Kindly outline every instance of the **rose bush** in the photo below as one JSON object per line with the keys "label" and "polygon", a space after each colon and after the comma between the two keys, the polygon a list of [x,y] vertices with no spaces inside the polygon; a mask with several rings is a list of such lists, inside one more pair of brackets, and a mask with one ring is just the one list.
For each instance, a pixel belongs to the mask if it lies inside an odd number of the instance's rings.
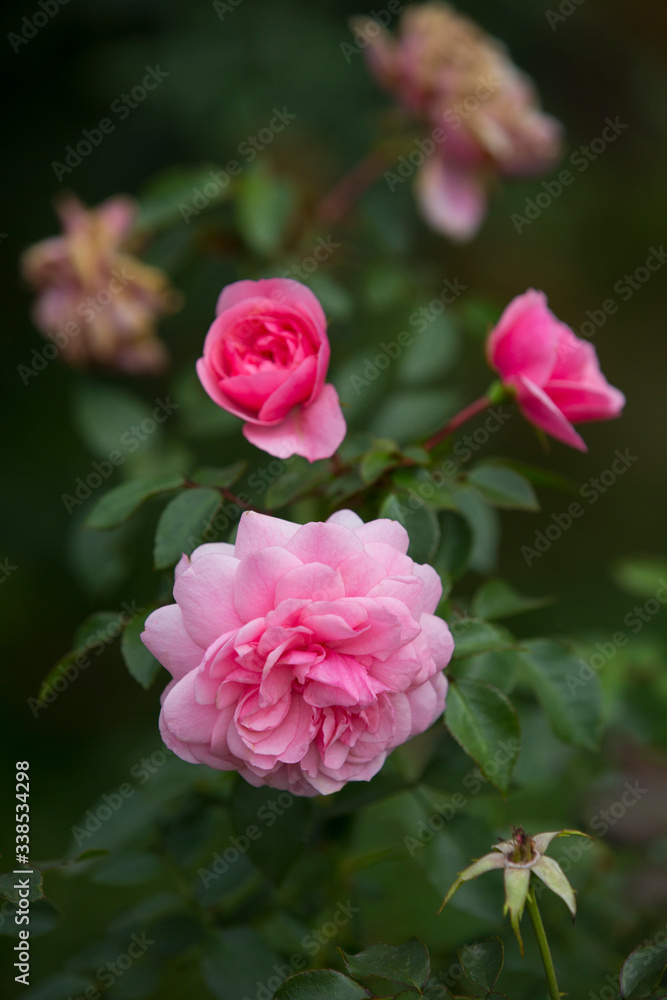
{"label": "rose bush", "polygon": [[477,231],[485,215],[489,191],[497,175],[517,175],[538,173],[554,163],[560,148],[561,129],[557,120],[541,111],[532,81],[513,64],[504,46],[444,3],[433,2],[408,6],[402,17],[397,38],[368,18],[356,18],[356,27],[368,41],[364,50],[369,68],[380,84],[430,127],[435,149],[422,165],[416,179],[416,192],[422,215],[433,229],[459,241],[469,240]]}
{"label": "rose bush", "polygon": [[380,769],[389,751],[429,727],[444,710],[447,682],[442,672],[453,652],[453,641],[445,621],[433,616],[443,590],[439,576],[430,566],[416,564],[407,556],[408,534],[399,523],[384,518],[364,524],[355,513],[341,510],[326,521],[300,525],[252,512],[242,514],[235,546],[221,542],[201,546],[177,565],[173,604],[159,609],[148,617],[142,641],[174,676],[164,694],[160,730],[167,746],[187,761],[238,772],[253,785],[265,784],[304,795],[333,793],[350,780],[368,780]]}
{"label": "rose bush", "polygon": [[593,345],[578,338],[568,326],[558,320],[548,307],[545,293],[531,289],[509,303],[487,341],[487,355],[489,362],[500,374],[504,383],[515,391],[519,407],[528,420],[555,438],[585,452],[588,448],[572,424],[609,419],[619,416],[625,403],[625,395],[609,384],[600,370],[596,351]]}
{"label": "rose bush", "polygon": [[275,457],[286,458],[298,454],[312,461],[331,456],[343,440],[346,428],[335,388],[325,383],[330,354],[325,315],[317,298],[307,287],[294,279],[273,278],[259,281],[242,280],[223,288],[217,304],[217,316],[206,337],[203,356],[197,363],[197,372],[206,391],[217,404],[246,421],[243,432],[249,441]]}

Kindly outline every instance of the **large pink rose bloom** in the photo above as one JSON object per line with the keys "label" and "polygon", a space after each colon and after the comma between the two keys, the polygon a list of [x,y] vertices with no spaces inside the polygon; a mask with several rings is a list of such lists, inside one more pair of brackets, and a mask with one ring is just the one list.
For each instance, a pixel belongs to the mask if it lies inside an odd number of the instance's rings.
{"label": "large pink rose bloom", "polygon": [[586,451],[586,445],[572,424],[609,419],[619,415],[625,403],[623,394],[609,384],[600,370],[597,355],[593,345],[577,337],[570,328],[558,320],[548,307],[545,293],[531,289],[516,298],[508,305],[487,342],[488,361],[500,374],[504,383],[514,389],[519,406],[528,420],[555,438],[579,450]]}
{"label": "large pink rose bloom", "polygon": [[243,431],[245,437],[259,448],[280,459],[300,454],[310,461],[330,457],[342,442],[346,428],[335,387],[325,383],[330,354],[325,315],[317,298],[306,286],[293,279],[273,278],[259,281],[243,280],[224,287],[217,304],[217,316],[206,337],[203,357],[197,362],[197,372],[206,392],[220,406],[246,421]]}
{"label": "large pink rose bloom", "polygon": [[536,174],[554,163],[560,148],[561,127],[554,118],[542,112],[533,83],[512,62],[504,46],[446,4],[435,1],[408,6],[401,18],[398,35],[394,37],[370,18],[356,18],[354,27],[365,43],[364,51],[370,70],[381,85],[430,128],[429,138],[434,149],[421,166],[416,177],[416,192],[422,214],[431,227],[455,240],[469,240],[476,232],[484,219],[489,191],[497,175]]}
{"label": "large pink rose bloom", "polygon": [[240,520],[236,544],[205,544],[179,562],[173,594],[177,603],[158,609],[148,617],[142,641],[174,676],[164,693],[160,724],[164,743],[183,759],[222,770],[237,770],[253,786],[268,785],[302,795],[329,794],[351,780],[369,780],[381,767],[389,751],[430,726],[444,711],[447,682],[442,672],[454,649],[448,626],[434,614],[442,592],[441,580],[431,566],[415,564],[406,554],[409,536],[396,521],[381,519],[364,524],[356,514],[342,510],[324,523],[297,524],[249,511]]}

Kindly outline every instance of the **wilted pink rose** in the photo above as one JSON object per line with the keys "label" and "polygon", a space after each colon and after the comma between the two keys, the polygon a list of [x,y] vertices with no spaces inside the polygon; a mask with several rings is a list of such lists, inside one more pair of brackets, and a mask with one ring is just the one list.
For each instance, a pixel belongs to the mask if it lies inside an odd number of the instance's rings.
{"label": "wilted pink rose", "polygon": [[514,66],[504,46],[442,2],[409,5],[402,17],[396,38],[369,18],[356,18],[354,25],[358,39],[362,39],[368,64],[379,83],[431,129],[406,157],[410,163],[422,161],[416,180],[416,190],[422,214],[434,230],[463,241],[474,236],[486,212],[487,192],[496,174],[509,175],[538,173],[552,164],[558,155],[561,129],[557,121],[541,111],[532,82]]}
{"label": "wilted pink rose", "polygon": [[488,361],[500,373],[503,383],[515,389],[518,405],[528,420],[555,438],[582,451],[588,450],[572,424],[609,419],[619,415],[625,403],[623,394],[609,384],[600,370],[597,355],[593,345],[577,337],[570,328],[558,320],[548,307],[545,294],[531,289],[516,298],[508,305],[487,342]]}
{"label": "wilted pink rose", "polygon": [[434,614],[442,592],[441,580],[431,566],[415,564],[406,554],[409,536],[398,522],[382,519],[364,524],[356,514],[342,510],[324,523],[297,524],[249,511],[240,520],[236,544],[205,544],[177,566],[174,594],[177,603],[155,611],[147,619],[143,642],[174,676],[164,693],[160,724],[164,743],[183,759],[223,770],[237,770],[251,785],[268,785],[306,795],[333,793],[350,780],[369,780],[381,767],[389,751],[429,727],[444,710],[447,683],[442,671],[452,655],[453,641],[446,623]]}
{"label": "wilted pink rose", "polygon": [[103,365],[132,373],[157,373],[166,366],[167,353],[155,330],[157,317],[178,308],[178,298],[170,288],[167,276],[159,269],[150,267],[119,249],[131,230],[138,207],[132,199],[119,195],[89,211],[75,196],[68,196],[56,206],[63,228],[63,235],[42,241],[25,252],[21,261],[24,277],[39,292],[32,315],[35,323],[59,347],[65,361],[75,366]]}
{"label": "wilted pink rose", "polygon": [[207,393],[220,406],[246,421],[242,432],[250,442],[273,456],[285,459],[297,453],[311,461],[332,456],[345,437],[346,427],[335,388],[325,382],[330,354],[325,315],[317,298],[306,286],[293,279],[273,278],[259,281],[244,280],[225,286],[218,300],[215,319],[206,337],[203,356],[197,363],[197,373]]}

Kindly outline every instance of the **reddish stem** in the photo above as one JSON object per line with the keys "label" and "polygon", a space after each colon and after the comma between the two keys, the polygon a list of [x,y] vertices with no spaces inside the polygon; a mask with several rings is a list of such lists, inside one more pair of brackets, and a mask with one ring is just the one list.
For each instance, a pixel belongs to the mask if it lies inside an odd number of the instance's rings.
{"label": "reddish stem", "polygon": [[442,429],[437,432],[423,444],[423,448],[428,451],[434,448],[447,437],[453,433],[462,425],[470,419],[483,411],[490,406],[492,402],[488,395],[485,395],[480,398],[466,407],[453,417]]}
{"label": "reddish stem", "polygon": [[334,224],[339,222],[346,216],[360,196],[372,185],[379,175],[391,161],[387,150],[376,150],[369,152],[348,172],[320,202],[316,209],[316,216],[319,221]]}

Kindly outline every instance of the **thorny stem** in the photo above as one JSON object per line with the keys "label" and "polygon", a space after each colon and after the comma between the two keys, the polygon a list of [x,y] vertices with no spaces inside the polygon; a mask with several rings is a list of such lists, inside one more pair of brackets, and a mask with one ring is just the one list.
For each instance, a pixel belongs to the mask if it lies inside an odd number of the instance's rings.
{"label": "thorny stem", "polygon": [[374,149],[365,155],[334,187],[320,202],[316,209],[316,216],[319,221],[331,224],[335,224],[344,219],[359,198],[375,181],[393,159],[386,149]]}
{"label": "thorny stem", "polygon": [[560,993],[556,978],[555,970],[545,930],[533,889],[531,888],[528,893],[526,901],[526,906],[532,923],[546,976],[551,1000],[560,1000]]}

